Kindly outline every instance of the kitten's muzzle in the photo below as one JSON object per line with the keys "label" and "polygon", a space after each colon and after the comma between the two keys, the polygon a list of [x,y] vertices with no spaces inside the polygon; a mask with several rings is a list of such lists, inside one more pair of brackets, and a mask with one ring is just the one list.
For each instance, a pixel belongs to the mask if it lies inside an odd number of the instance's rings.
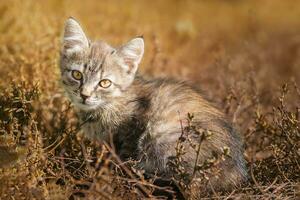
{"label": "kitten's muzzle", "polygon": [[90,97],[91,96],[86,95],[82,93],[80,93],[80,95],[83,100],[83,104],[87,103],[86,102],[86,99]]}
{"label": "kitten's muzzle", "polygon": [[83,100],[83,104],[86,104],[86,100],[90,97],[91,97],[91,92],[88,88],[84,87],[82,87],[80,93],[80,95]]}

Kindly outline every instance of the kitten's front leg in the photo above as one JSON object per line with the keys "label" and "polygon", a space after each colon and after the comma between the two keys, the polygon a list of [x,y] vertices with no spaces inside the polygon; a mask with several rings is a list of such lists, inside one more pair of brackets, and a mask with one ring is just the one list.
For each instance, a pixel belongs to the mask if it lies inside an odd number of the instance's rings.
{"label": "kitten's front leg", "polygon": [[175,149],[177,140],[180,136],[180,131],[177,132],[163,133],[154,135],[157,137],[153,137],[154,133],[153,135],[148,134],[141,138],[138,145],[138,157],[140,161],[139,167],[143,169],[148,173],[152,173],[152,174],[156,173],[164,177],[169,177],[169,172],[167,164],[170,157],[175,155]]}
{"label": "kitten's front leg", "polygon": [[89,140],[94,141],[102,142],[104,141],[109,144],[111,143],[112,139],[111,134],[113,134],[109,131],[104,129],[102,125],[98,122],[96,121],[94,122],[86,122],[82,127],[84,134]]}

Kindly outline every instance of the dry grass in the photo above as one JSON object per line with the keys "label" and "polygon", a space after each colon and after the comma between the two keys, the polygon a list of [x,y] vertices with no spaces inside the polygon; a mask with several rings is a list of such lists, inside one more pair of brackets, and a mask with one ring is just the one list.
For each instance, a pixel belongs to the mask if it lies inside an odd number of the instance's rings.
{"label": "dry grass", "polygon": [[223,108],[245,139],[245,155],[249,163],[250,180],[243,188],[227,193],[210,195],[202,198],[242,199],[299,199],[300,181],[300,94],[300,42],[300,4],[293,0],[251,1],[234,0],[188,1],[179,0],[151,1],[142,0],[138,1],[70,1],[50,0],[46,1],[20,0],[0,1],[0,89],[0,199],[125,199],[154,198],[153,194],[154,190],[163,190],[172,195],[170,189],[155,185],[153,180],[145,180],[141,172],[134,170],[134,163],[125,166],[110,150],[108,146],[91,143],[84,139],[72,108],[64,97],[58,82],[59,78],[58,61],[59,39],[64,21],[68,16],[74,16],[80,20],[90,37],[102,39],[117,45],[137,35],[143,35],[146,43],[146,53],[140,71],[151,76],[170,76],[191,81],[206,91],[207,95]]}

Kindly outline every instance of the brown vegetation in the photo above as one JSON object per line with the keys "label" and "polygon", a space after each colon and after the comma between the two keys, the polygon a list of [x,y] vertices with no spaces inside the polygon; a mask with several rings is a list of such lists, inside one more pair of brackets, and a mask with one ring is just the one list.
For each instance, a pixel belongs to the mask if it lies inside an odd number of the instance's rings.
{"label": "brown vegetation", "polygon": [[[208,97],[217,103],[227,114],[244,137],[250,178],[243,188],[227,193],[215,193],[202,198],[241,199],[295,199],[299,197],[300,183],[300,28],[299,14],[300,4],[293,0],[251,1],[234,0],[188,1],[179,0],[153,1],[116,1],[62,1],[56,0],[40,1],[26,0],[0,1],[0,78],[0,199],[125,199],[154,198],[153,192],[160,190],[172,195],[174,191],[154,184],[155,180],[145,178],[141,172],[134,169],[134,163],[124,165],[108,146],[93,143],[84,139],[72,107],[64,96],[59,83],[59,70],[58,63],[59,41],[64,21],[68,16],[73,16],[81,21],[90,37],[106,40],[110,43],[117,45],[137,35],[143,35],[146,43],[146,54],[139,71],[150,76],[169,76],[190,81],[195,85],[206,91]],[[205,172],[211,168],[200,168]]]}

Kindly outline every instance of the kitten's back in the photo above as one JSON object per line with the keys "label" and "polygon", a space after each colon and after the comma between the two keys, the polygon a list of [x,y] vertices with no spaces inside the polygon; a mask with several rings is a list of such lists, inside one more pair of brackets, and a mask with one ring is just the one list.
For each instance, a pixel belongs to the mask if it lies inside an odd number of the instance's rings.
{"label": "kitten's back", "polygon": [[[193,125],[203,129],[209,130],[213,133],[210,139],[203,142],[200,153],[199,164],[212,156],[212,152],[216,152],[221,153],[222,147],[229,147],[231,155],[222,165],[222,171],[221,175],[222,185],[220,185],[220,181],[212,179],[213,185],[217,188],[224,188],[240,184],[247,176],[244,157],[243,159],[243,147],[241,139],[239,135],[225,117],[223,113],[216,108],[209,102],[197,91],[185,83],[179,82],[169,79],[156,79],[148,81],[143,79],[137,78],[132,88],[143,101],[138,103],[145,109],[139,114],[147,124],[144,126],[148,128],[144,131],[149,133],[150,137],[141,137],[138,143],[141,156],[145,154],[149,157],[144,161],[143,169],[153,172],[160,170],[163,175],[170,173],[167,168],[168,157],[175,155],[175,145],[182,131],[182,127],[187,126],[186,118],[188,113],[193,114]],[[186,147],[188,152],[184,157],[190,164],[189,168],[194,165],[196,155],[194,149],[190,147]]]}

